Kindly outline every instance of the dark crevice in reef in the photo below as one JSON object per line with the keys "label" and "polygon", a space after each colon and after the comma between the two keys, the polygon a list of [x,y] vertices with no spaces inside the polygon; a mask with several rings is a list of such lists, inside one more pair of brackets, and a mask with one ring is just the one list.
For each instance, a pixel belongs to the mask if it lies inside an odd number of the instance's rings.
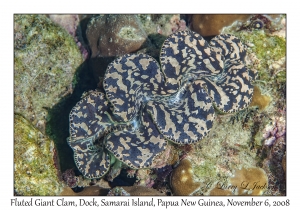
{"label": "dark crevice in reef", "polygon": [[112,180],[114,181],[110,181],[109,184],[111,188],[118,186],[133,186],[133,185],[136,181],[136,176],[135,176],[132,178],[128,177],[128,173],[127,173],[126,169],[122,169],[119,175]]}
{"label": "dark crevice in reef", "polygon": [[76,75],[73,81],[77,84],[73,88],[73,93],[63,98],[54,106],[48,111],[47,121],[46,128],[46,134],[51,137],[55,144],[56,145],[57,153],[59,159],[60,169],[62,172],[70,168],[76,168],[73,157],[73,152],[67,143],[67,137],[69,137],[69,114],[71,110],[80,99],[83,92],[95,89],[97,87],[97,83],[93,76],[92,71],[88,67],[85,61],[81,66],[78,67],[76,71]]}

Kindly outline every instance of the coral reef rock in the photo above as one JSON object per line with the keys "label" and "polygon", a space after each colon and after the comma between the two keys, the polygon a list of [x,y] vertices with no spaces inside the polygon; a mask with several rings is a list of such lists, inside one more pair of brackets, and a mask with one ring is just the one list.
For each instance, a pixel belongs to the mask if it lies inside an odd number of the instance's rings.
{"label": "coral reef rock", "polygon": [[145,196],[164,196],[165,194],[158,191],[156,189],[150,188],[143,186],[125,186],[121,187],[116,187],[109,191],[108,196]]}
{"label": "coral reef rock", "polygon": [[248,48],[247,50],[250,57],[254,57],[257,59],[250,60],[250,63],[246,65],[255,68],[258,72],[258,76],[260,81],[264,81],[260,85],[262,92],[266,87],[264,86],[272,86],[272,89],[278,93],[272,96],[273,100],[281,97],[276,97],[280,91],[277,91],[279,85],[286,82],[286,41],[285,36],[278,35],[284,33],[285,33],[285,23],[279,24],[286,19],[284,16],[276,17],[277,20],[276,25],[277,23],[276,30],[272,33],[271,33],[262,29],[250,30],[247,29],[243,30],[232,25],[224,28],[223,32],[232,34],[240,38],[243,43],[247,44]]}
{"label": "coral reef rock", "polygon": [[278,137],[274,136],[275,137],[271,144],[265,145],[264,148],[267,154],[267,158],[263,161],[263,168],[267,173],[269,179],[269,183],[271,191],[270,190],[269,194],[274,195],[285,194],[286,192],[286,188],[285,179],[286,181],[285,170],[284,165],[282,165],[282,162],[283,164],[286,153],[286,139],[285,132],[282,136]]}
{"label": "coral reef rock", "polygon": [[78,177],[75,176],[75,173],[73,169],[68,169],[63,173],[62,174],[62,179],[68,187],[73,188],[77,187],[78,185]]}
{"label": "coral reef rock", "polygon": [[63,15],[59,14],[50,14],[49,17],[52,21],[56,23],[62,27],[67,31],[68,31],[71,36],[75,37],[76,35],[76,30],[79,24],[79,19],[78,15],[72,14],[67,14]]}
{"label": "coral reef rock", "polygon": [[72,37],[67,32],[44,15],[14,15],[14,111],[21,114],[35,125],[42,131],[46,122],[47,110],[53,107],[72,87],[72,83],[75,83],[74,73],[82,62],[82,57],[76,44]]}
{"label": "coral reef rock", "polygon": [[169,144],[168,143],[165,150],[157,156],[155,158],[152,165],[151,164],[151,168],[162,168],[168,165],[172,165],[176,163],[179,159],[178,151],[173,145]]}
{"label": "coral reef rock", "polygon": [[50,14],[49,17],[52,21],[59,25],[63,28],[72,36],[78,47],[79,48],[84,60],[86,60],[88,57],[88,52],[85,45],[86,45],[83,40],[82,34],[80,26],[80,15],[72,14]]}
{"label": "coral reef rock", "polygon": [[15,190],[18,195],[43,196],[52,195],[59,195],[62,190],[63,186],[58,178],[55,158],[55,149],[53,141],[48,139],[39,131],[35,128],[25,119],[21,115],[15,114],[14,141],[14,186]]}
{"label": "coral reef rock", "polygon": [[184,20],[180,19],[180,15],[178,14],[139,14],[138,17],[142,23],[143,27],[149,37],[149,35],[153,35],[158,34],[162,37],[168,36],[175,32],[186,29],[186,23]]}
{"label": "coral reef rock", "polygon": [[136,15],[100,15],[92,17],[88,24],[86,32],[86,36],[88,40],[91,51],[91,58],[97,57],[120,56],[132,52],[139,50],[148,37],[144,31],[140,22]]}
{"label": "coral reef rock", "polygon": [[[261,94],[268,96],[272,99],[271,103],[264,109],[257,110],[253,117],[249,117],[249,122],[245,123],[245,129],[249,124],[253,136],[247,139],[255,139],[254,152],[256,149],[256,163],[251,166],[261,166],[267,174],[268,178],[268,190],[264,192],[264,195],[286,195],[286,185],[285,172],[282,166],[283,157],[286,151],[286,73],[286,15],[282,14],[276,16],[266,15],[254,15],[245,23],[241,25],[235,24],[224,28],[223,33],[229,33],[238,37],[247,45],[248,57],[246,64],[249,68],[256,68],[258,73],[258,79],[256,85],[261,90]],[[254,92],[253,103],[257,100]],[[242,122],[244,123],[247,117],[242,117]]]}

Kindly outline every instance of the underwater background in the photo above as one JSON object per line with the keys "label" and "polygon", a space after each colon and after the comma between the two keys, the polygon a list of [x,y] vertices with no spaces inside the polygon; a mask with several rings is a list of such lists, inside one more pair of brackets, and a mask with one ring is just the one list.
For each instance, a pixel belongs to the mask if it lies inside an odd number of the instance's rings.
{"label": "underwater background", "polygon": [[[207,15],[154,14],[130,15],[14,15],[14,195],[286,195],[286,16],[282,14],[270,15]],[[99,132],[93,133],[91,138],[72,136],[71,130],[81,131],[72,125],[69,119],[79,120],[81,107],[91,105],[83,100],[97,100],[98,92],[107,93],[108,89],[102,81],[108,81],[108,72],[124,72],[138,61],[125,56],[129,53],[145,55],[142,59],[156,67],[159,75],[161,67],[165,77],[174,78],[173,73],[166,72],[172,67],[174,60],[181,60],[174,67],[186,65],[183,44],[187,42],[192,52],[200,51],[210,59],[218,60],[218,55],[229,56],[224,66],[240,56],[239,64],[246,68],[245,73],[251,84],[244,88],[252,95],[248,102],[234,111],[226,112],[218,104],[218,98],[213,96],[219,89],[212,83],[205,81],[217,90],[212,93],[211,89],[205,90],[206,104],[214,113],[213,122],[207,132],[197,131],[204,136],[192,142],[184,142],[184,138],[174,141],[169,138],[162,138],[158,151],[155,146],[142,145],[142,155],[151,156],[150,165],[137,165],[131,168],[129,162],[135,163],[139,155],[134,141],[129,148],[126,143],[114,143],[120,140],[110,141],[112,146],[103,145]],[[100,115],[94,117],[112,116],[112,127],[117,130],[102,129],[109,134],[102,135],[117,139],[113,134],[132,129],[127,127],[115,128],[118,120],[108,108],[109,115]],[[226,41],[220,47],[221,53],[211,43],[219,43],[215,36],[222,37],[229,33],[241,41]],[[180,119],[171,117],[169,123],[151,117],[155,120],[153,128],[175,124]],[[218,77],[213,62],[211,67],[203,61],[213,73],[209,78],[216,83],[224,81],[223,76]],[[189,100],[195,93],[189,88],[191,97],[177,98],[174,107]],[[110,84],[116,85],[108,91],[114,92],[116,87],[122,87],[113,75]],[[229,54],[226,50],[236,52],[235,46],[243,55]],[[168,135],[175,135],[176,126],[167,131]],[[182,74],[178,74],[174,84],[175,90]],[[119,151],[122,147],[127,148],[121,159]],[[91,177],[91,173],[101,169],[100,175]],[[143,121],[146,128],[150,121],[144,116]],[[92,143],[98,148],[89,148],[85,142]],[[193,40],[206,47],[203,51]],[[82,132],[88,134],[89,130],[81,126]],[[228,96],[230,100],[235,102],[239,99]],[[151,134],[148,139],[142,136],[144,142],[149,141]],[[121,70],[117,68],[120,62],[123,66]],[[179,45],[181,39],[187,40]],[[120,99],[111,97],[111,101]],[[129,155],[128,161],[123,160]],[[154,84],[152,79],[148,84]],[[136,101],[143,100],[137,97]]]}

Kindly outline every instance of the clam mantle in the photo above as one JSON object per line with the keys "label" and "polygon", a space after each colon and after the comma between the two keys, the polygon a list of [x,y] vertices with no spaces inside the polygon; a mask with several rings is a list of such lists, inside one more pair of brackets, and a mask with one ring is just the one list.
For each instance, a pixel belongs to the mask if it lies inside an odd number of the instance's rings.
{"label": "clam mantle", "polygon": [[132,168],[150,168],[155,157],[165,150],[168,141],[178,144],[191,144],[199,141],[208,134],[213,125],[215,109],[225,113],[236,112],[247,107],[251,102],[253,91],[252,82],[257,75],[255,71],[247,69],[244,63],[246,52],[242,43],[237,37],[227,34],[218,35],[208,43],[197,33],[188,30],[174,33],[166,39],[161,50],[160,59],[160,64],[151,56],[144,54],[127,54],[116,59],[108,65],[103,82],[104,92],[98,90],[92,91],[74,106],[70,114],[70,136],[67,141],[74,152],[75,162],[80,172],[87,178],[100,178],[107,173],[111,165],[111,154],[116,158]]}

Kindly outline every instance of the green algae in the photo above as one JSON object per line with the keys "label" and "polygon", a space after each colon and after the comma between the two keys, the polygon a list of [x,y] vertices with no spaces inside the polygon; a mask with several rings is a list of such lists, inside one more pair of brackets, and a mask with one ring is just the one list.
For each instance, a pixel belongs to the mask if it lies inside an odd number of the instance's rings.
{"label": "green algae", "polygon": [[75,167],[73,159],[73,153],[66,141],[69,134],[69,113],[72,107],[76,104],[84,90],[96,87],[95,82],[91,82],[86,67],[83,63],[82,56],[72,36],[64,29],[54,23],[44,15],[14,15],[14,22],[14,102],[15,112],[20,114],[30,121],[34,127],[38,128],[42,133],[46,135],[54,141],[60,161],[59,164],[62,171]]}
{"label": "green algae", "polygon": [[216,180],[217,173],[216,168],[216,162],[208,159],[209,160],[206,160],[201,164],[196,165],[193,169],[195,176],[202,179],[208,179]]}
{"label": "green algae", "polygon": [[14,86],[15,100],[14,107],[16,112],[21,114],[26,118],[35,124],[40,121],[44,121],[47,114],[47,110],[55,105],[71,88],[73,84],[77,82],[76,72],[83,60],[80,52],[73,38],[62,28],[54,23],[44,15],[14,15]]}
{"label": "green algae", "polygon": [[[286,54],[286,42],[284,38],[278,36],[274,36],[269,34],[262,30],[255,30],[250,33],[244,31],[239,33],[239,36],[244,43],[250,42],[254,44],[254,45],[251,49],[256,55],[259,59],[268,59],[266,58],[277,60],[285,56]],[[266,62],[263,64],[266,65]]]}
{"label": "green algae", "polygon": [[59,195],[63,187],[61,182],[59,181],[57,173],[58,171],[55,165],[55,150],[54,143],[45,136],[32,125],[23,116],[16,114],[14,116],[15,123],[14,132],[14,189],[18,195],[27,195],[36,196],[40,195],[44,196],[49,195]]}
{"label": "green algae", "polygon": [[[279,37],[279,36],[266,33],[264,30],[254,30],[250,32],[246,31],[235,32],[234,34],[241,39],[243,43],[251,43],[251,47],[247,49],[249,53],[253,52],[259,60],[260,62],[257,67],[259,79],[265,81],[270,81],[270,79],[273,75],[269,69],[270,65],[282,58],[286,57],[286,42],[285,38]],[[274,74],[276,80],[280,80],[280,82],[286,82],[286,75],[285,71],[282,71],[277,74]]]}

